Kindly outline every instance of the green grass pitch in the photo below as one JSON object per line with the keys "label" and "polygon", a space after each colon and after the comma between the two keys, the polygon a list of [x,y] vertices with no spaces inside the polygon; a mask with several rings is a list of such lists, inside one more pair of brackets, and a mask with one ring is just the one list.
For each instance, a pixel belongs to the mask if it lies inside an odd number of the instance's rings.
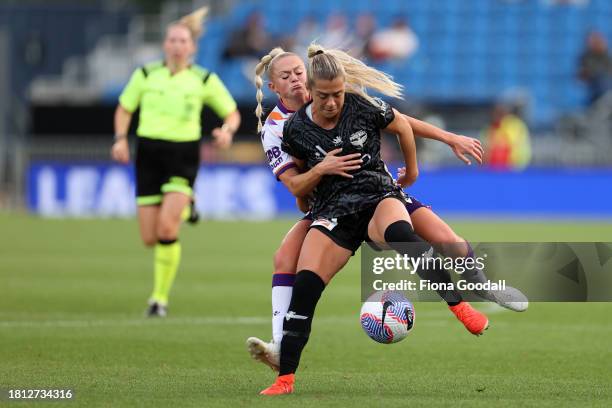
{"label": "green grass pitch", "polygon": [[[270,338],[270,294],[271,256],[291,222],[204,222],[195,227],[185,226],[182,231],[183,261],[171,298],[170,316],[164,320],[147,320],[142,316],[152,283],[151,253],[140,245],[135,221],[105,220],[45,220],[25,216],[0,214],[0,388],[42,388],[72,388],[76,400],[52,406],[178,406],[321,406],[456,406],[609,406],[612,396],[612,303],[577,304],[537,303],[521,315],[482,303],[475,305],[489,314],[491,327],[482,338],[470,335],[441,303],[416,303],[416,327],[405,341],[392,345],[378,345],[364,335],[357,319],[360,303],[358,259],[353,259],[326,290],[318,308],[311,339],[303,355],[294,395],[272,398],[257,395],[275,379],[270,369],[251,360],[244,349],[247,336]],[[482,222],[452,222],[458,232],[473,241],[611,241],[611,223],[494,223]],[[10,406],[42,406],[37,403],[0,403]]]}

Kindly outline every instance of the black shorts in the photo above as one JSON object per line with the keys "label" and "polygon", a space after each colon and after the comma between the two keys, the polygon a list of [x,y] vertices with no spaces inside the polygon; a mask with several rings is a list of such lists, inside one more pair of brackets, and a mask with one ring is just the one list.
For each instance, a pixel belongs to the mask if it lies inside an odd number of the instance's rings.
{"label": "black shorts", "polygon": [[302,221],[302,220],[313,221],[314,219],[314,218],[311,211],[306,212],[308,213],[303,214],[305,215],[299,220]]}
{"label": "black shorts", "polygon": [[[368,235],[368,225],[375,212],[377,205],[375,205],[366,209],[356,213],[330,219],[322,218],[315,218],[310,228],[314,228],[322,232],[338,245],[351,251],[353,255],[364,241],[370,241]],[[387,198],[391,197],[400,200],[403,204],[407,204],[404,194],[390,194]]]}
{"label": "black shorts", "polygon": [[172,142],[139,137],[137,143],[137,148],[135,164],[136,176],[136,190],[137,202],[138,206],[151,205],[159,205],[162,200],[163,194],[170,192],[181,192],[192,197],[194,184],[199,166],[199,141],[185,142]]}

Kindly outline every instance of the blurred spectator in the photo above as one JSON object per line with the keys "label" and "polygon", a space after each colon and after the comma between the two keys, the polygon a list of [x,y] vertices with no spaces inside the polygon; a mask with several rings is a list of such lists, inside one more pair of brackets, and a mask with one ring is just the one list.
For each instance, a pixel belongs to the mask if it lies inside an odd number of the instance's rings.
{"label": "blurred spectator", "polygon": [[308,15],[300,22],[295,35],[295,46],[292,48],[293,52],[306,59],[307,49],[310,43],[318,39],[320,32],[320,28],[319,24],[314,16]]}
{"label": "blurred spectator", "polygon": [[253,11],[247,18],[244,26],[237,29],[230,34],[230,39],[223,53],[223,58],[228,59],[244,57],[258,59],[265,55],[272,46],[271,41],[264,28],[263,15],[257,11]]}
{"label": "blurred spectator", "polygon": [[494,107],[491,124],[484,130],[483,135],[485,149],[484,162],[493,168],[502,169],[520,169],[524,168],[529,164],[531,157],[531,148],[529,131],[526,125],[520,117],[511,111],[504,105],[499,104]]}
{"label": "blurred spectator", "polygon": [[372,38],[376,28],[376,21],[372,14],[368,13],[358,15],[355,26],[355,44],[351,54],[357,58],[368,60],[372,59],[370,52]]}
{"label": "blurred spectator", "polygon": [[556,6],[579,6],[581,7],[586,6],[589,4],[590,0],[544,0],[543,3],[547,5]]}
{"label": "blurred spectator", "polygon": [[418,48],[419,44],[418,38],[409,26],[406,18],[397,18],[393,23],[391,27],[375,33],[372,37],[370,45],[370,53],[373,59],[377,61],[406,59],[413,55]]}
{"label": "blurred spectator", "polygon": [[344,50],[349,50],[354,48],[355,44],[355,38],[349,29],[349,28],[346,16],[339,13],[329,15],[326,25],[325,31],[317,42],[327,48],[338,48]]}
{"label": "blurred spectator", "polygon": [[606,40],[601,33],[594,31],[588,35],[585,48],[579,59],[579,67],[578,75],[586,84],[589,89],[589,104],[593,103],[609,90],[612,90],[612,58],[608,52]]}

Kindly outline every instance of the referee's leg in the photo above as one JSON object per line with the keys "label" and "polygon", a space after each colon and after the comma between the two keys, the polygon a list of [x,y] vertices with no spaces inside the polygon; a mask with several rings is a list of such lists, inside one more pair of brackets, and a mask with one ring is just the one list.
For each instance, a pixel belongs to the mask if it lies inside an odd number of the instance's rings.
{"label": "referee's leg", "polygon": [[179,267],[181,256],[181,246],[179,240],[179,231],[181,223],[181,215],[184,209],[189,203],[191,199],[190,195],[179,192],[167,192],[163,197],[156,224],[156,232],[157,242],[155,246],[155,288],[151,300],[166,307],[168,303],[169,294]]}

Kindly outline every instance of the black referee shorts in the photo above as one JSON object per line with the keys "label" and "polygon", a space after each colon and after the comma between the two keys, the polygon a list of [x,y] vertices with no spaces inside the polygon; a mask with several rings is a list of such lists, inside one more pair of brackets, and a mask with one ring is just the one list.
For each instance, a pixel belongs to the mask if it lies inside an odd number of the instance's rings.
{"label": "black referee shorts", "polygon": [[135,165],[136,175],[136,190],[137,202],[138,206],[159,205],[162,200],[163,194],[171,192],[180,192],[192,197],[193,187],[199,166],[199,141],[181,142],[174,142],[138,137]]}

